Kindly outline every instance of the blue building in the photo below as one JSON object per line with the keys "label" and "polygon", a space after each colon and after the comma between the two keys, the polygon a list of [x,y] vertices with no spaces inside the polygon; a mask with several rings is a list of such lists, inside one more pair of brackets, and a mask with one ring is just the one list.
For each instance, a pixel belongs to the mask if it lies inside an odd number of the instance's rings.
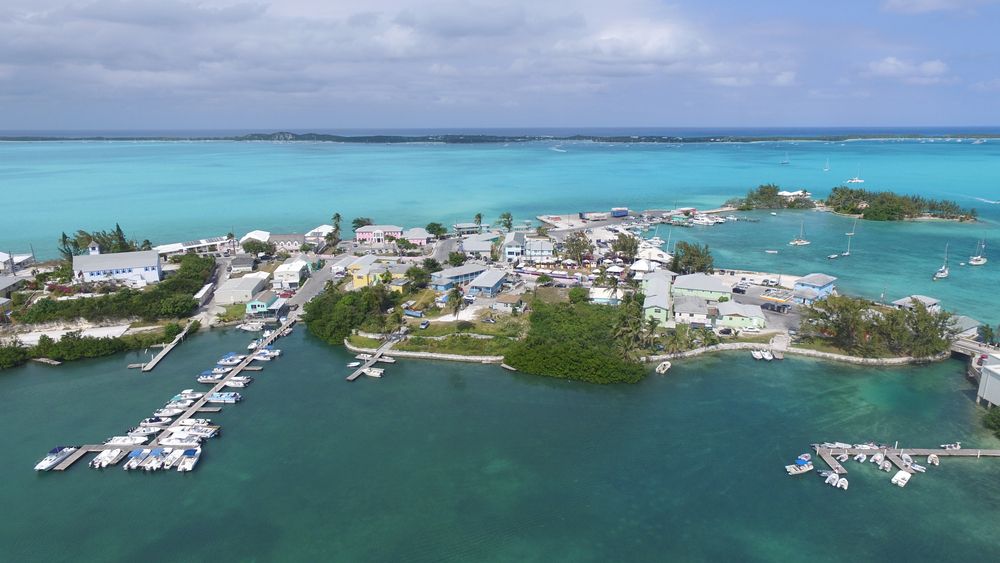
{"label": "blue building", "polygon": [[829,296],[835,292],[837,278],[826,274],[818,273],[811,273],[795,282],[793,289],[793,301],[799,304],[810,305]]}
{"label": "blue building", "polygon": [[478,275],[469,285],[466,296],[470,297],[481,296],[492,298],[499,294],[503,283],[506,278],[506,272],[496,269],[489,269]]}
{"label": "blue building", "polygon": [[433,274],[430,285],[433,290],[440,291],[447,291],[455,287],[463,285],[472,281],[489,268],[485,265],[468,263],[461,266],[445,269]]}

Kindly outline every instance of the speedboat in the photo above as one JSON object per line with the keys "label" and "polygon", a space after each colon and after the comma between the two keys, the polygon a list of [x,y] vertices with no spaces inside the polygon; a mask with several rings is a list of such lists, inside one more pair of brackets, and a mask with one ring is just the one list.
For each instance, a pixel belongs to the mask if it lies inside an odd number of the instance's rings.
{"label": "speedboat", "polygon": [[240,364],[247,357],[242,355],[238,355],[234,353],[230,353],[220,359],[217,363],[218,366],[235,366]]}
{"label": "speedboat", "polygon": [[835,473],[833,473],[827,477],[824,482],[824,483],[832,486],[836,486],[837,483],[840,479],[839,475]]}
{"label": "speedboat", "polygon": [[238,393],[232,392],[216,392],[208,395],[206,401],[210,403],[216,403],[233,404],[242,400],[242,396]]}
{"label": "speedboat", "polygon": [[195,401],[187,400],[174,400],[166,404],[164,408],[173,409],[179,408],[186,409],[192,405]]}
{"label": "speedboat", "polygon": [[145,471],[155,471],[162,467],[164,456],[164,448],[154,448],[142,463],[138,466]]}
{"label": "speedboat", "polygon": [[177,471],[182,472],[189,472],[193,470],[200,459],[201,451],[200,447],[193,448],[184,450],[184,451],[180,460],[177,464]]}
{"label": "speedboat", "polygon": [[247,349],[251,351],[252,351],[256,350],[258,346],[259,346],[261,341],[254,339],[249,345],[248,343]]}
{"label": "speedboat", "polygon": [[927,461],[928,465],[930,465],[939,466],[940,462],[939,460],[939,456],[936,454],[929,454],[927,457]]}
{"label": "speedboat", "polygon": [[123,445],[121,446],[139,445],[143,444],[149,440],[149,436],[135,436],[130,435],[126,436],[115,436],[103,442],[108,445]]}
{"label": "speedboat", "polygon": [[208,384],[214,384],[220,382],[223,378],[223,376],[202,375],[197,378],[197,383]]}
{"label": "speedboat", "polygon": [[47,471],[53,468],[75,452],[79,448],[67,446],[61,446],[51,449],[46,456],[36,464],[35,469],[37,471]]}
{"label": "speedboat", "polygon": [[201,425],[197,426],[191,426],[184,429],[188,434],[189,436],[201,439],[206,439],[214,437],[218,434],[219,427],[215,426],[208,426]]}
{"label": "speedboat", "polygon": [[947,450],[957,450],[961,449],[961,442],[956,442],[954,443],[948,444],[944,444],[940,445],[941,448]]}
{"label": "speedboat", "polygon": [[835,458],[839,462],[845,462],[849,459],[849,455],[846,453],[842,453]]}
{"label": "speedboat", "polygon": [[862,453],[860,453],[855,456],[854,455],[854,460],[860,463],[864,463],[867,459],[866,455]]}
{"label": "speedboat", "polygon": [[915,463],[911,463],[907,465],[907,468],[917,472],[923,473],[926,471],[926,467]]}
{"label": "speedboat", "polygon": [[244,388],[248,386],[253,381],[253,377],[235,377],[225,382],[224,386],[231,388]]}
{"label": "speedboat", "polygon": [[760,350],[752,350],[751,353],[752,357],[756,360],[760,360],[763,359],[763,355]]}
{"label": "speedboat", "polygon": [[129,453],[126,461],[122,470],[129,471],[138,467],[150,453],[152,449],[136,449]]}
{"label": "speedboat", "polygon": [[382,368],[369,367],[364,369],[363,372],[367,376],[375,378],[381,378],[384,371]]}
{"label": "speedboat", "polygon": [[157,417],[169,417],[176,416],[184,412],[184,408],[163,408],[153,412],[153,415]]}
{"label": "speedboat", "polygon": [[762,350],[761,353],[762,358],[767,361],[772,361],[774,358],[773,354],[768,350]]}
{"label": "speedboat", "polygon": [[827,256],[827,259],[834,260],[832,259],[836,259],[841,255],[837,254],[831,254]]}
{"label": "speedboat", "polygon": [[184,449],[172,449],[169,455],[165,458],[163,466],[163,470],[169,470],[177,464],[183,455]]}
{"label": "speedboat", "polygon": [[257,332],[263,329],[265,323],[257,321],[251,322],[246,322],[237,326],[238,329],[250,332]]}
{"label": "speedboat", "polygon": [[158,441],[163,446],[186,448],[199,447],[201,439],[184,432],[176,432]]}
{"label": "speedboat", "polygon": [[222,375],[226,374],[232,370],[232,368],[218,366],[209,371],[209,374]]}
{"label": "speedboat", "polygon": [[785,469],[788,475],[797,475],[805,473],[813,469],[813,465],[811,461],[811,455],[807,453],[799,455],[793,464],[787,465],[786,464]]}
{"label": "speedboat", "polygon": [[835,487],[839,489],[846,490],[848,489],[849,483],[847,479],[846,478],[842,478],[837,481]]}
{"label": "speedboat", "polygon": [[211,424],[212,420],[205,418],[188,418],[178,422],[178,426],[192,426],[207,425]]}
{"label": "speedboat", "polygon": [[848,449],[853,448],[851,444],[840,442],[825,442],[821,444],[821,447],[829,449]]}
{"label": "speedboat", "polygon": [[355,361],[347,364],[348,369],[349,368],[353,368],[360,367],[363,363],[359,361]]}
{"label": "speedboat", "polygon": [[108,449],[100,452],[90,463],[90,467],[97,469],[102,469],[107,467],[121,454],[122,450],[120,449]]}
{"label": "speedboat", "polygon": [[139,427],[131,429],[128,433],[128,436],[141,437],[149,436],[160,432],[164,429],[160,427],[147,426],[145,427]]}
{"label": "speedboat", "polygon": [[144,419],[140,422],[140,426],[147,427],[164,427],[169,425],[173,418],[167,417],[154,417],[156,416]]}
{"label": "speedboat", "polygon": [[890,482],[902,488],[906,486],[912,475],[908,472],[903,470],[899,470],[892,478]]}
{"label": "speedboat", "polygon": [[204,396],[204,393],[196,392],[192,389],[185,389],[174,398],[180,400],[195,400],[199,399]]}

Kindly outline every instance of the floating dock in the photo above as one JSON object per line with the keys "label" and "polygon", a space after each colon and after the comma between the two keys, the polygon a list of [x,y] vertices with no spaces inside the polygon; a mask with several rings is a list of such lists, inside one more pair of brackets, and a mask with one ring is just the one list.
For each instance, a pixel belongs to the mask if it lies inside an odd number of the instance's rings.
{"label": "floating dock", "polygon": [[[396,341],[390,341],[383,344],[372,354],[365,360],[363,365],[358,368],[354,372],[347,376],[346,380],[352,382],[356,380],[377,362],[380,360],[384,353],[388,352],[394,345]],[[367,354],[358,354],[362,356]]]}
{"label": "floating dock", "polygon": [[884,457],[895,465],[901,470],[914,473],[900,457],[904,454],[925,457],[929,455],[936,455],[940,458],[947,457],[981,458],[986,457],[1000,457],[1000,449],[956,449],[896,448],[863,449],[859,448],[825,448],[814,444],[813,449],[835,473],[842,475],[847,473],[847,469],[834,457],[845,453],[851,457],[861,454],[868,456],[877,453],[882,453]]}

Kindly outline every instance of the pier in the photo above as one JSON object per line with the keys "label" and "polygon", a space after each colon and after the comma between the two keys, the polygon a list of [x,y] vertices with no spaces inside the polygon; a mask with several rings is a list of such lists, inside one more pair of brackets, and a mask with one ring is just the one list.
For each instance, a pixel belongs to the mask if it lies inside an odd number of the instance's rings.
{"label": "pier", "polygon": [[860,453],[869,456],[878,453],[882,453],[886,460],[890,461],[899,469],[910,473],[914,473],[900,457],[904,454],[925,457],[929,455],[936,455],[940,458],[949,457],[979,458],[986,457],[993,457],[1000,458],[1000,449],[956,449],[898,448],[861,449],[857,448],[824,448],[818,445],[813,445],[813,449],[835,473],[842,475],[847,474],[847,469],[834,458],[839,455],[846,454],[852,458]]}
{"label": "pier", "polygon": [[391,340],[385,343],[384,343],[372,354],[370,358],[366,359],[363,364],[352,373],[347,376],[346,380],[352,382],[362,375],[365,371],[370,368],[379,361],[381,357],[393,347],[396,342],[397,341]]}
{"label": "pier", "polygon": [[148,363],[142,364],[141,369],[142,372],[148,372],[153,370],[160,361],[170,353],[184,338],[186,336],[191,325],[189,321],[184,328],[169,344],[165,345],[157,355]]}

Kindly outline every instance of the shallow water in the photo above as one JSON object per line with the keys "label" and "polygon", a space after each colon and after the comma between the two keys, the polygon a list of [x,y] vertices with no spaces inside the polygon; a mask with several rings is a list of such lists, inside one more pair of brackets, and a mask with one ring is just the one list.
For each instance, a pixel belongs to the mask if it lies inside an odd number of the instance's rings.
{"label": "shallow water", "polygon": [[902,551],[912,560],[978,558],[1000,547],[994,533],[1000,460],[944,460],[901,490],[888,484],[891,475],[849,462],[850,491],[834,491],[814,475],[788,478],[781,468],[815,441],[875,439],[922,447],[961,439],[967,447],[1000,447],[1000,442],[979,430],[972,389],[956,360],[921,368],[865,369],[798,359],[764,364],[739,353],[677,363],[667,377],[654,376],[635,386],[599,387],[510,373],[492,366],[406,361],[388,367],[386,378],[346,383],[348,354],[321,344],[299,331],[278,343],[286,355],[267,365],[241,403],[211,417],[224,426],[224,436],[209,442],[194,474],[129,474],[116,468],[97,472],[80,463],[64,473],[35,474],[30,468],[52,445],[98,441],[135,423],[181,389],[195,386],[194,375],[223,353],[246,345],[245,333],[214,331],[191,338],[149,375],[125,369],[133,355],[49,367],[32,364],[0,375],[5,462],[0,469],[0,497],[9,517],[0,531],[6,560],[134,560],[140,558],[192,560],[569,561],[716,559],[771,560],[805,554],[816,560],[893,558]]}

